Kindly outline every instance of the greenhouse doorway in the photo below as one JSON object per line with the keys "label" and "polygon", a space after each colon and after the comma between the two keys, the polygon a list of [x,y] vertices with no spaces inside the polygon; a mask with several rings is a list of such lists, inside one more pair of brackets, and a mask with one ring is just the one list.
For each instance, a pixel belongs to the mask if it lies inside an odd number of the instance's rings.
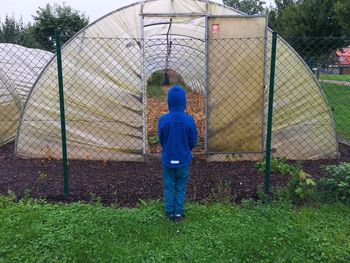
{"label": "greenhouse doorway", "polygon": [[[186,112],[190,114],[194,117],[198,131],[198,144],[193,153],[205,153],[205,99],[206,95],[205,68],[205,15],[167,16],[166,15],[142,14],[142,20],[143,30],[142,34],[143,40],[143,62],[144,92],[146,99],[144,104],[146,119],[144,134],[146,134],[145,142],[145,154],[161,154],[161,149],[157,134],[157,125],[160,116],[168,112],[167,97],[167,93],[170,87],[174,85],[182,86],[185,90],[187,95],[187,99]],[[188,32],[183,32],[185,23],[188,27],[187,29],[198,33],[188,37]],[[152,35],[145,35],[145,32],[152,31]]]}
{"label": "greenhouse doorway", "polygon": [[168,112],[167,95],[168,90],[174,85],[179,85],[185,89],[187,98],[186,112],[194,117],[198,131],[198,144],[194,151],[195,154],[204,153],[204,138],[205,116],[205,98],[203,93],[192,89],[190,85],[186,83],[183,77],[175,71],[171,69],[166,70],[158,70],[154,72],[146,82],[146,89],[147,105],[146,109],[147,125],[147,154],[161,154],[161,148],[157,134],[158,121],[160,116]]}
{"label": "greenhouse doorway", "polygon": [[[188,105],[189,113],[195,117],[199,132],[199,144],[195,152],[210,154],[251,154],[262,154],[264,147],[264,111],[265,107],[264,102],[266,87],[267,20],[265,16],[221,16],[199,15],[179,16],[143,14],[142,19],[143,29],[148,28],[147,32],[153,32],[149,37],[142,32],[143,46],[142,53],[145,102],[144,154],[157,154],[161,151],[156,132],[156,120],[167,111],[165,96],[168,88],[177,81],[171,83],[170,79],[178,74],[182,79],[180,84],[185,88],[189,96]],[[152,84],[153,79],[158,79],[158,87],[160,83],[162,88],[158,88]],[[160,97],[156,99],[153,93],[161,93]],[[194,31],[192,35],[182,30]],[[190,101],[193,95],[195,102]],[[151,26],[153,31],[148,31]],[[159,100],[163,95],[163,101]]]}

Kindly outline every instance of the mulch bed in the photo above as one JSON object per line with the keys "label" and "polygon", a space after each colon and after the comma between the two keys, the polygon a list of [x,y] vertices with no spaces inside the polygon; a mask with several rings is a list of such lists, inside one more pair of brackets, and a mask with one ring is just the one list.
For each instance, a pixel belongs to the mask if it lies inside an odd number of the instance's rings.
{"label": "mulch bed", "polygon": [[[91,201],[94,196],[99,196],[104,204],[116,204],[120,206],[131,207],[136,206],[140,200],[162,199],[162,186],[161,163],[159,159],[155,157],[144,163],[138,162],[112,162],[73,160],[69,160],[69,199],[65,200],[63,194],[63,181],[61,160],[35,159],[23,159],[13,156],[14,143],[10,143],[0,148],[0,194],[7,194],[9,190],[15,192],[18,197],[22,197],[26,190],[33,197],[45,197],[49,202],[64,201]],[[255,162],[248,161],[228,162],[208,162],[202,157],[195,157],[192,163],[188,188],[188,199],[194,201],[201,201],[208,197],[209,193],[221,182],[229,183],[233,192],[239,200],[243,198],[256,198],[256,190],[258,185],[264,183],[264,175],[255,168]],[[315,177],[325,176],[320,166],[327,164],[334,164],[350,161],[350,146],[340,143],[341,158],[336,160],[313,160],[303,162],[303,169]],[[274,172],[271,177],[271,187],[286,185],[289,179],[287,176],[283,176]]]}

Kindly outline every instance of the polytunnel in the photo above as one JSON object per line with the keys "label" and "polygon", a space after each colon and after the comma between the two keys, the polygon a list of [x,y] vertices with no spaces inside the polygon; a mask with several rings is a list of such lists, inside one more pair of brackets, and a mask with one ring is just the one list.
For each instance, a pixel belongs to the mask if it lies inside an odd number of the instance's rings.
{"label": "polytunnel", "polygon": [[47,63],[51,57],[52,53],[38,49],[27,48],[19,45],[5,43],[1,43],[0,46],[0,145],[5,144],[15,138],[17,128],[20,115],[28,95],[35,81],[43,68]]}
{"label": "polytunnel", "polygon": [[[136,3],[116,10],[87,26],[66,43],[62,49],[68,156],[72,159],[123,160],[143,160],[147,151],[145,81],[157,70],[171,69],[181,74],[189,88],[205,95],[205,151],[209,154],[241,153],[263,155],[266,129],[266,114],[269,72],[269,55],[271,51],[271,33],[267,26],[266,17],[246,15],[229,7],[214,2],[197,0],[150,0]],[[278,42],[272,140],[274,155],[295,159],[305,159],[331,157],[337,156],[337,143],[331,111],[317,81],[305,63],[283,39],[279,38]],[[26,103],[19,126],[16,143],[16,153],[21,156],[61,158],[60,115],[55,56],[47,65],[36,82]],[[41,122],[35,119],[46,119]]]}

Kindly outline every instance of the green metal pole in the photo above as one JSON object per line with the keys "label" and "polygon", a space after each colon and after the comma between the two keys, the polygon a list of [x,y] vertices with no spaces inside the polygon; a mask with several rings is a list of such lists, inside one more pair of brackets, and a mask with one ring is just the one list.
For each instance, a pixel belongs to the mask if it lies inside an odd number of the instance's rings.
{"label": "green metal pole", "polygon": [[265,177],[265,192],[266,194],[270,193],[270,178],[271,170],[270,172],[271,152],[271,146],[272,128],[273,106],[274,93],[275,75],[276,58],[277,40],[277,32],[273,32],[272,39],[271,63],[270,74],[269,98],[268,107],[268,118],[267,129],[266,150],[266,154]]}
{"label": "green metal pole", "polygon": [[67,199],[68,196],[68,173],[67,150],[66,133],[65,118],[64,100],[63,79],[62,69],[61,50],[61,33],[59,28],[58,27],[55,31],[56,46],[57,64],[58,77],[59,91],[60,109],[61,129],[62,149],[63,165],[64,187],[64,194]]}

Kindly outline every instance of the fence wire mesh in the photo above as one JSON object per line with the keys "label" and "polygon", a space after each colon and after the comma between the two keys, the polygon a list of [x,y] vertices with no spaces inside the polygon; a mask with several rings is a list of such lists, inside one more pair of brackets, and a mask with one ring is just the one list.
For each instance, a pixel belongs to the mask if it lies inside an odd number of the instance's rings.
{"label": "fence wire mesh", "polygon": [[[337,143],[340,139],[349,142],[349,129],[350,125],[349,116],[350,89],[349,82],[350,76],[345,69],[349,67],[349,61],[345,63],[341,61],[346,59],[346,55],[349,50],[350,39],[342,38],[279,38],[277,46],[276,82],[274,101],[273,132],[272,144],[275,149],[275,155],[280,156],[281,154],[293,159],[294,155],[299,157],[296,159],[304,159],[334,157],[338,147]],[[286,141],[285,145],[277,149],[281,141]],[[331,80],[340,80],[337,84]]]}
{"label": "fence wire mesh", "polygon": [[[66,116],[68,159],[105,160],[144,160],[144,154],[159,154],[161,149],[157,139],[157,123],[160,115],[167,112],[166,92],[172,84],[180,84],[186,89],[188,99],[186,111],[195,117],[199,132],[199,143],[195,153],[223,153],[224,158],[228,153],[256,153],[256,158],[262,158],[266,133],[267,92],[269,83],[271,40],[269,35],[266,48],[264,38],[235,39],[221,39],[209,40],[207,52],[205,39],[164,38],[156,39],[127,39],[78,37],[71,40],[62,50],[63,76]],[[277,46],[277,56],[272,141],[273,155],[293,159],[337,157],[337,140],[350,142],[350,39],[338,38],[279,38]],[[14,139],[17,129],[16,152],[20,156],[47,158],[61,158],[61,142],[59,104],[56,59],[49,60],[53,54],[9,44],[0,44],[0,95],[1,117],[0,145]]]}

